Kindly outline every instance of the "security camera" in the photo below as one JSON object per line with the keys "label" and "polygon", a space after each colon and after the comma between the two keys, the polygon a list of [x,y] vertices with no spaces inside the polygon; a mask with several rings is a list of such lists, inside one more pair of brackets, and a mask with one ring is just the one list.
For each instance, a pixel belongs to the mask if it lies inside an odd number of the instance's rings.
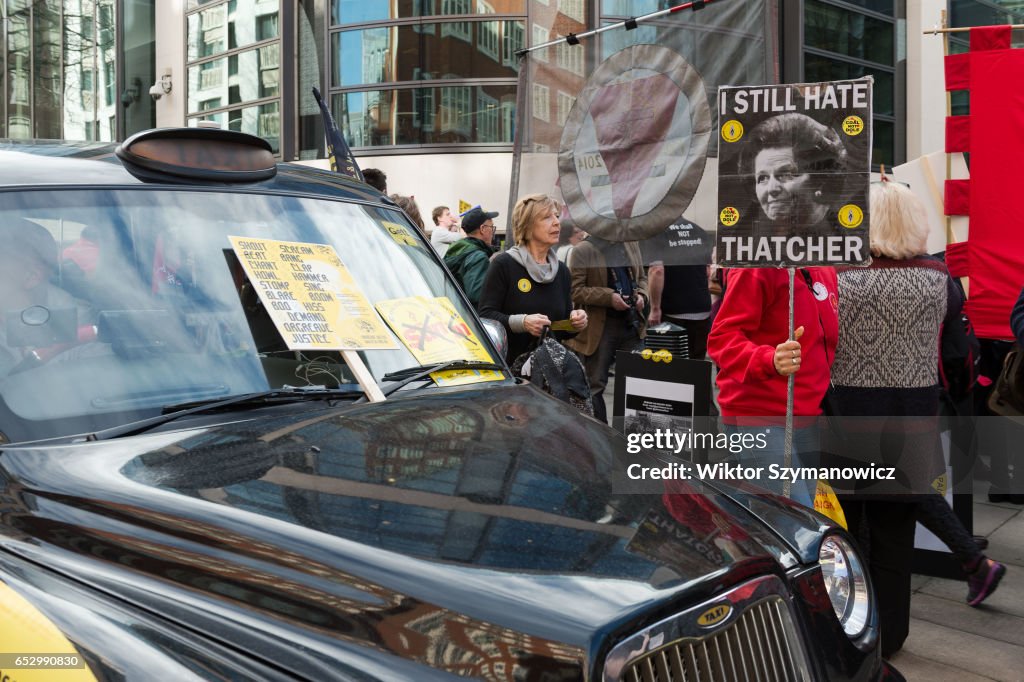
{"label": "security camera", "polygon": [[164,94],[164,90],[161,84],[158,82],[151,86],[149,90],[149,94],[154,101],[160,100]]}

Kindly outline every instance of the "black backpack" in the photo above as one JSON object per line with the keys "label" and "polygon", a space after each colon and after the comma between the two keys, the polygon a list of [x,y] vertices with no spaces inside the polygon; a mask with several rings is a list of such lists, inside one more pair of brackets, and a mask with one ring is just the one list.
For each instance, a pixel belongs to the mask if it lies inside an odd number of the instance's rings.
{"label": "black backpack", "polygon": [[[980,373],[980,345],[967,314],[961,311],[957,319],[950,324],[944,325],[941,331],[939,373],[940,382],[945,392],[954,403],[958,403],[969,396],[977,384]],[[954,278],[953,282],[962,291],[961,283]]]}

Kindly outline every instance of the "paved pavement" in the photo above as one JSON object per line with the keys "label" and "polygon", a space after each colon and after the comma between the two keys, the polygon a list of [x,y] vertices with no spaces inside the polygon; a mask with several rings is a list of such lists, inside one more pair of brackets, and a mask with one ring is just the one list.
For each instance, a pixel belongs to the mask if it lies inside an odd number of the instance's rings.
{"label": "paved pavement", "polygon": [[902,650],[891,661],[908,680],[933,682],[1024,681],[1024,506],[987,503],[987,484],[977,482],[974,497],[974,533],[989,538],[988,556],[1005,564],[1007,572],[996,592],[977,608],[968,607],[965,601],[967,588],[965,582],[915,575],[913,581],[910,635]]}

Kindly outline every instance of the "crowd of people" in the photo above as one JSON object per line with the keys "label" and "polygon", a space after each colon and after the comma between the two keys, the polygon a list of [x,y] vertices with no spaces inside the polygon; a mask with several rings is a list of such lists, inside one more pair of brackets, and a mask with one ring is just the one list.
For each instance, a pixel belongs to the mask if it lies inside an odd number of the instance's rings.
{"label": "crowd of people", "polygon": [[[995,590],[1007,569],[984,555],[985,539],[971,536],[932,484],[946,472],[937,420],[943,401],[939,351],[943,330],[958,328],[962,321],[963,293],[941,260],[927,254],[924,208],[907,187],[884,177],[870,187],[870,246],[873,259],[869,267],[805,267],[797,269],[793,285],[793,335],[789,335],[789,275],[784,268],[729,268],[665,263],[664,254],[635,242],[608,242],[560,219],[560,205],[553,197],[538,194],[522,197],[514,208],[510,228],[511,249],[496,249],[495,212],[476,207],[462,216],[462,228],[446,206],[434,208],[431,241],[482,317],[498,321],[508,334],[507,359],[514,368],[549,334],[576,353],[585,370],[596,419],[608,421],[604,393],[617,351],[642,350],[648,326],[670,321],[682,327],[688,338],[691,359],[709,358],[716,365],[717,403],[724,432],[762,434],[765,445],[742,456],[746,465],[761,466],[783,462],[788,382],[793,379],[792,467],[812,467],[854,461],[865,453],[899,472],[895,487],[872,483],[838,490],[850,531],[865,555],[878,598],[883,656],[898,652],[909,632],[911,563],[918,520],[948,545],[968,579],[967,603],[976,607]],[[766,128],[760,132],[766,143],[749,159],[765,224],[789,222],[795,211],[806,213],[822,203],[814,192],[813,171],[804,155]],[[813,507],[817,481],[798,479],[787,493],[798,503]],[[859,419],[857,428],[822,429],[825,416]],[[1013,330],[1024,345],[1024,292],[1013,316]],[[993,490],[992,501],[1024,502],[1021,496]],[[999,346],[989,347],[989,373],[997,372]],[[782,494],[781,482],[763,480],[762,485]]]}

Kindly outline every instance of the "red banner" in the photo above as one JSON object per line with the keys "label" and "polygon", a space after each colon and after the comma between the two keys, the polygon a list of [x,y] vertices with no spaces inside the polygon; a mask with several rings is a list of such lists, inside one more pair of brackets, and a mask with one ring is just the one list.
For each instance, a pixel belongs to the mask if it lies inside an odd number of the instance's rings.
{"label": "red banner", "polygon": [[[977,334],[981,338],[1012,339],[1009,323],[1010,312],[1024,282],[1024,125],[1024,49],[986,49],[980,52],[971,52],[970,103],[971,132],[970,149],[970,221],[968,245],[970,287],[968,311]],[[988,47],[1002,39],[1002,33],[976,40],[973,28],[971,43]]]}

